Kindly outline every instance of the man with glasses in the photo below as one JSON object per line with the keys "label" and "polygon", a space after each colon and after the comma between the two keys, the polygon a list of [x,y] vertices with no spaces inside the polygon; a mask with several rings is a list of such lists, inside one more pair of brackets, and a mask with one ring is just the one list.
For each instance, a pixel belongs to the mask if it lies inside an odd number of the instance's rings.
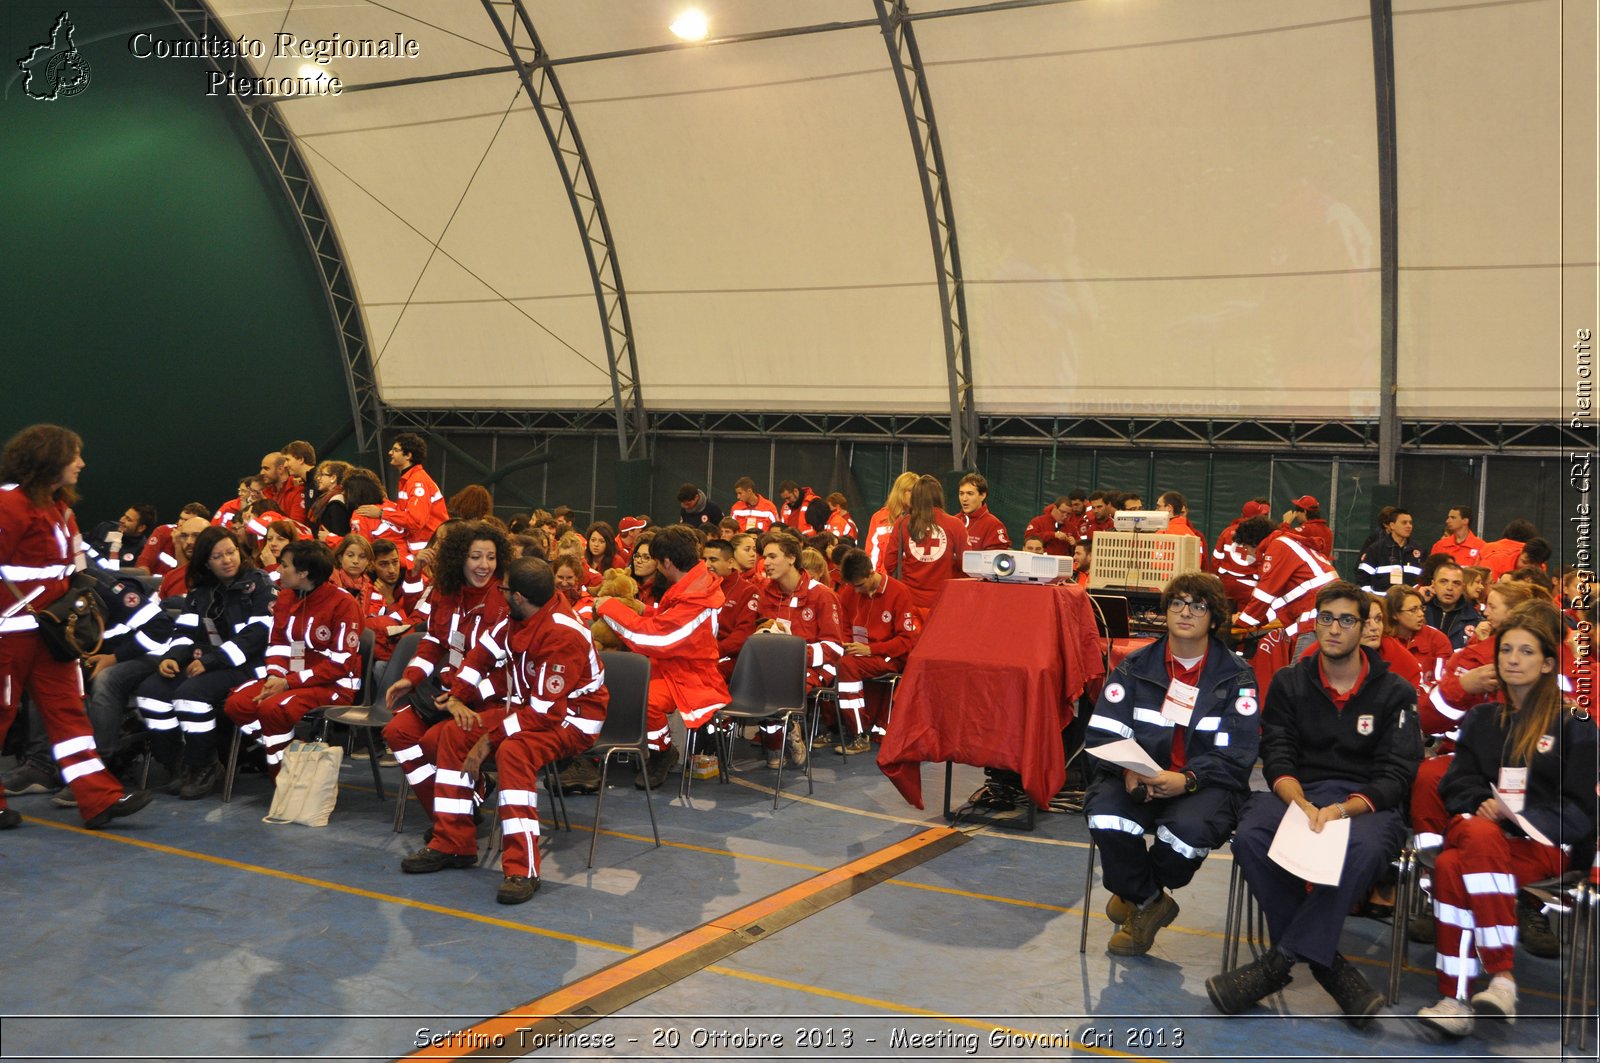
{"label": "man with glasses", "polygon": [[[1084,800],[1090,832],[1100,854],[1106,887],[1113,895],[1106,905],[1107,915],[1118,927],[1107,945],[1111,954],[1133,956],[1146,954],[1159,930],[1177,917],[1179,907],[1170,892],[1188,884],[1210,851],[1229,837],[1246,794],[1258,747],[1260,714],[1255,675],[1214,634],[1228,619],[1228,603],[1220,580],[1211,574],[1191,573],[1175,577],[1163,592],[1161,604],[1167,620],[1167,635],[1126,657],[1108,679],[1087,725],[1088,747],[1133,738],[1163,771],[1148,776],[1099,760]],[[1154,844],[1146,845],[1145,834],[1154,833]]]}
{"label": "man with glasses", "polygon": [[[1355,585],[1339,580],[1317,592],[1314,619],[1318,650],[1277,673],[1270,688],[1262,720],[1261,749],[1264,775],[1272,791],[1253,793],[1243,810],[1233,844],[1234,855],[1267,920],[1273,947],[1254,962],[1207,979],[1207,993],[1219,1012],[1239,1013],[1290,983],[1292,967],[1303,960],[1355,1027],[1364,1028],[1383,1005],[1383,998],[1337,950],[1342,925],[1352,905],[1366,896],[1403,841],[1406,827],[1401,813],[1421,756],[1414,687],[1390,671],[1377,653],[1360,647],[1366,596]],[[1317,834],[1331,821],[1349,820],[1349,840],[1337,886],[1310,884],[1277,864],[1267,853],[1289,805],[1299,806]]]}

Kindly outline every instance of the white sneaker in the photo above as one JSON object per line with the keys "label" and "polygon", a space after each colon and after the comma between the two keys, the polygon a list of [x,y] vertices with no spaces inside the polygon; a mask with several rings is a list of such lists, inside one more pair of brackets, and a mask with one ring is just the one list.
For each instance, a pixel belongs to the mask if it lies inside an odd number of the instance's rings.
{"label": "white sneaker", "polygon": [[1420,1009],[1417,1013],[1418,1020],[1430,1031],[1451,1039],[1465,1037],[1472,1033],[1475,1021],[1473,1009],[1465,1002],[1453,997],[1444,997],[1434,1005]]}
{"label": "white sneaker", "polygon": [[1471,1004],[1478,1015],[1491,1020],[1503,1020],[1509,1025],[1515,1023],[1517,994],[1516,985],[1512,979],[1501,977],[1493,977],[1486,988],[1472,997]]}

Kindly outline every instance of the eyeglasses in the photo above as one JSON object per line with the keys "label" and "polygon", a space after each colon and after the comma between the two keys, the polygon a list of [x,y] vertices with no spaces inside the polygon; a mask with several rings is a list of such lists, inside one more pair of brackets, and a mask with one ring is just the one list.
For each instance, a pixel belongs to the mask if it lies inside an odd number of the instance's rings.
{"label": "eyeglasses", "polygon": [[1316,620],[1318,625],[1328,627],[1336,624],[1340,627],[1348,630],[1357,626],[1363,622],[1363,618],[1356,614],[1334,614],[1325,611],[1317,613]]}
{"label": "eyeglasses", "polygon": [[1398,611],[1404,614],[1415,613],[1424,613],[1425,611],[1424,607],[1419,603]]}
{"label": "eyeglasses", "polygon": [[1168,612],[1175,614],[1189,613],[1202,616],[1210,612],[1210,604],[1203,600],[1174,599],[1169,603]]}

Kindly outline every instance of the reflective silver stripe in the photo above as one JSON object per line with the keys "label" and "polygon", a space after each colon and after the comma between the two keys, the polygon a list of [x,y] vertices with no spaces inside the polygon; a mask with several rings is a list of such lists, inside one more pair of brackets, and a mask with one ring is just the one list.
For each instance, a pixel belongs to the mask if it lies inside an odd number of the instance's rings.
{"label": "reflective silver stripe", "polygon": [[232,662],[235,667],[241,667],[247,662],[244,653],[231,641],[225,643],[220,647],[225,656]]}
{"label": "reflective silver stripe", "polygon": [[1462,877],[1464,886],[1469,894],[1478,895],[1493,894],[1516,895],[1516,881],[1514,875],[1494,872],[1465,873]]}
{"label": "reflective silver stripe", "polygon": [[423,766],[415,770],[406,773],[407,782],[414,787],[429,779],[435,774],[435,770],[433,766],[429,764],[424,764]]}
{"label": "reflective silver stripe", "polygon": [[473,805],[471,799],[444,798],[436,796],[433,802],[433,810],[435,814],[453,814],[467,816],[471,816]]}
{"label": "reflective silver stripe", "polygon": [[14,581],[59,579],[71,576],[77,570],[70,563],[44,566],[0,565],[0,577]]}
{"label": "reflective silver stripe", "polygon": [[1458,976],[1463,975],[1468,978],[1475,977],[1479,972],[1479,964],[1475,957],[1460,958],[1441,954],[1437,956],[1437,968],[1450,976]]}
{"label": "reflective silver stripe", "polygon": [[1222,722],[1222,718],[1215,716],[1208,716],[1194,722],[1193,729],[1198,732],[1218,731]]}
{"label": "reflective silver stripe", "polygon": [[537,802],[537,795],[536,791],[512,789],[514,790],[500,790],[498,798],[499,805],[515,804],[529,806],[535,806]]}
{"label": "reflective silver stripe", "polygon": [[66,740],[53,746],[52,753],[55,759],[59,761],[74,754],[95,749],[95,741],[93,735],[85,735]]}
{"label": "reflective silver stripe", "polygon": [[0,633],[27,631],[37,629],[37,622],[31,614],[25,614],[0,620]]}
{"label": "reflective silver stripe", "polygon": [[1475,928],[1475,917],[1470,909],[1457,907],[1435,899],[1434,905],[1436,920],[1469,931]]}
{"label": "reflective silver stripe", "polygon": [[105,770],[105,766],[97,756],[61,769],[62,779],[68,784],[83,776]]}
{"label": "reflective silver stripe", "polygon": [[194,700],[178,699],[173,702],[174,709],[180,713],[192,716],[210,716],[212,709],[211,705],[207,702]]}
{"label": "reflective silver stripe", "polygon": [[156,716],[148,713],[143,717],[146,727],[151,730],[170,730],[177,729],[179,724],[175,715]]}
{"label": "reflective silver stripe", "polygon": [[539,835],[539,822],[535,819],[518,817],[502,819],[502,833],[507,834],[517,834],[522,833],[526,834]]}
{"label": "reflective silver stripe", "polygon": [[471,776],[463,772],[442,768],[438,768],[436,776],[436,786],[455,786],[468,789],[472,788],[474,784]]}
{"label": "reflective silver stripe", "polygon": [[594,720],[578,716],[569,716],[565,722],[586,735],[598,735],[603,727],[603,721]]}
{"label": "reflective silver stripe", "polygon": [[186,718],[180,721],[181,729],[186,733],[202,733],[209,732],[215,729],[215,720],[208,718],[195,720]]}
{"label": "reflective silver stripe", "polygon": [[1132,713],[1133,718],[1135,722],[1141,722],[1155,726],[1167,728],[1174,728],[1174,722],[1163,715],[1159,711],[1146,708],[1135,708]]}
{"label": "reflective silver stripe", "polygon": [[1215,747],[1220,748],[1230,746],[1230,735],[1226,732],[1218,732],[1214,741]]}
{"label": "reflective silver stripe", "polygon": [[706,609],[701,611],[692,621],[664,635],[650,635],[637,633],[626,628],[610,617],[604,617],[605,621],[623,640],[643,646],[663,647],[672,645],[685,639],[716,613],[713,609]]}
{"label": "reflective silver stripe", "polygon": [[1118,734],[1125,738],[1132,739],[1134,734],[1131,728],[1110,717],[1098,714],[1094,714],[1087,723],[1088,727],[1107,731]]}
{"label": "reflective silver stripe", "polygon": [[1429,698],[1435,709],[1444,717],[1453,721],[1459,721],[1465,714],[1465,710],[1455,708],[1446,700],[1441,687],[1435,687]]}
{"label": "reflective silver stripe", "polygon": [[1511,948],[1517,945],[1518,937],[1518,927],[1514,925],[1498,925],[1494,926],[1479,926],[1474,931],[1474,937],[1479,948]]}
{"label": "reflective silver stripe", "polygon": [[1166,826],[1162,825],[1157,827],[1156,834],[1157,840],[1167,845],[1177,853],[1189,859],[1200,860],[1205,858],[1210,853],[1209,849],[1191,847],[1173,834]]}
{"label": "reflective silver stripe", "polygon": [[1117,816],[1101,815],[1089,816],[1089,830],[1113,830],[1140,836],[1144,835],[1144,828],[1136,822]]}

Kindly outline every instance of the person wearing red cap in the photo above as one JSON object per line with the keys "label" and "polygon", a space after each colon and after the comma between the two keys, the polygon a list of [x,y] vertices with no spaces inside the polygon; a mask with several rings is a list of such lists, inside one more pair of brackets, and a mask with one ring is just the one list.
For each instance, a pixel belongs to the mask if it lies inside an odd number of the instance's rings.
{"label": "person wearing red cap", "polygon": [[[1236,518],[1219,533],[1215,546],[1210,553],[1206,568],[1224,579],[1225,585],[1231,580],[1245,585],[1244,598],[1248,598],[1259,575],[1259,566],[1255,551],[1245,551],[1234,546],[1235,534],[1241,523],[1254,517],[1267,515],[1271,511],[1266,497],[1258,496],[1243,504],[1240,516]],[[1236,605],[1241,599],[1235,598]]]}
{"label": "person wearing red cap", "polygon": [[635,547],[644,530],[648,527],[648,522],[641,517],[629,515],[622,518],[618,525],[618,535],[615,541],[616,553],[612,567],[629,567]]}
{"label": "person wearing red cap", "polygon": [[1297,532],[1307,540],[1326,558],[1333,558],[1333,534],[1329,525],[1321,518],[1319,501],[1313,496],[1305,495],[1291,501],[1291,511],[1284,516],[1284,529],[1288,530],[1294,526],[1296,514],[1302,522]]}

